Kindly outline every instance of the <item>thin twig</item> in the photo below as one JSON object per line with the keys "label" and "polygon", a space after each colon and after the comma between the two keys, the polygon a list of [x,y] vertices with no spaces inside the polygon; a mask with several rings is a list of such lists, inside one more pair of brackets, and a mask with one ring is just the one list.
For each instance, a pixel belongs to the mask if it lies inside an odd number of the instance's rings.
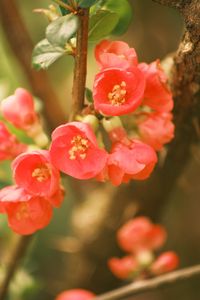
{"label": "thin twig", "polygon": [[10,254],[10,260],[7,267],[5,276],[2,282],[0,289],[0,300],[5,300],[5,296],[6,296],[9,285],[18,266],[21,260],[24,256],[27,251],[28,246],[29,246],[32,239],[32,235],[28,235],[30,236],[20,236],[17,242],[17,243],[13,249]]}
{"label": "thin twig", "polygon": [[80,9],[78,13],[79,21],[79,27],[77,33],[77,43],[75,57],[74,77],[73,81],[72,100],[73,101],[72,106],[72,112],[69,120],[73,120],[78,113],[82,110],[84,105],[85,91],[86,78],[87,70],[87,59],[88,37],[88,32],[89,14],[89,10],[87,9]]}
{"label": "thin twig", "polygon": [[110,300],[125,299],[126,297],[144,293],[165,287],[169,285],[178,283],[178,282],[192,278],[200,275],[200,265],[195,265],[197,266],[190,267],[166,274],[152,279],[144,280],[133,283],[130,284],[126,286],[112,291],[101,295],[96,297],[95,300]]}

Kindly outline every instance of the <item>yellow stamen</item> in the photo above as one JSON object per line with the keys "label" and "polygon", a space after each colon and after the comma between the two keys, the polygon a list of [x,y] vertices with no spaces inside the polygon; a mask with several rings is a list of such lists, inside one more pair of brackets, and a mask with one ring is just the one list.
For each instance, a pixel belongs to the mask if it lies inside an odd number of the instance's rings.
{"label": "yellow stamen", "polygon": [[72,139],[71,144],[73,145],[69,151],[68,150],[69,156],[69,157],[71,160],[75,160],[77,157],[77,156],[81,158],[81,159],[85,159],[86,158],[87,150],[89,146],[88,143],[88,139],[84,138],[80,135],[77,135]]}
{"label": "yellow stamen", "polygon": [[108,93],[108,99],[112,105],[117,106],[119,106],[126,102],[125,96],[127,92],[126,89],[126,84],[123,80],[119,86],[118,84],[113,87],[112,91]]}
{"label": "yellow stamen", "polygon": [[48,167],[46,166],[43,166],[39,167],[35,169],[34,170],[32,173],[32,177],[35,177],[37,181],[42,182],[47,181],[50,176],[50,171]]}

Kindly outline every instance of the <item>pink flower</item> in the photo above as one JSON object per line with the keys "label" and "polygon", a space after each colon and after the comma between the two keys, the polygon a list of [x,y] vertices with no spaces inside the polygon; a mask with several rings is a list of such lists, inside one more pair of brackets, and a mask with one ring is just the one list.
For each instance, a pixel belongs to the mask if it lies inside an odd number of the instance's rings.
{"label": "pink flower", "polygon": [[144,97],[143,104],[148,106],[157,111],[164,112],[168,112],[172,110],[173,108],[173,103],[172,94],[168,87],[167,86],[167,79],[165,74],[160,65],[160,64],[159,60],[157,60],[148,65],[144,63],[139,64],[139,67],[145,76],[146,80],[146,87],[144,93]]}
{"label": "pink flower", "polygon": [[166,233],[165,229],[161,226],[152,224],[150,220],[148,218],[144,217],[138,217],[132,220],[131,220],[121,227],[118,231],[117,236],[118,242],[121,248],[126,251],[128,252],[132,252],[139,253],[137,252],[152,250],[160,248],[164,243],[166,239]]}
{"label": "pink flower", "polygon": [[48,198],[48,200],[54,208],[55,207],[60,207],[60,206],[62,203],[64,199],[65,194],[65,190],[63,186],[61,184],[58,189],[56,191],[52,196]]}
{"label": "pink flower", "polygon": [[14,158],[21,153],[26,151],[27,150],[27,146],[26,145],[21,143],[17,140],[15,136],[10,133],[9,132],[3,122],[0,121],[0,161],[1,161]]}
{"label": "pink flower", "polygon": [[174,125],[172,122],[172,114],[170,113],[152,113],[148,115],[147,115],[145,119],[138,122],[139,132],[141,140],[146,143],[153,147],[157,151],[161,150],[164,144],[168,143],[173,139],[174,135]]}
{"label": "pink flower", "polygon": [[133,112],[141,103],[144,92],[145,84],[144,76],[140,70],[136,67],[132,67],[131,72],[120,68],[113,68],[107,69],[97,74],[95,78],[93,91],[94,103],[95,109],[101,113],[107,115],[115,116],[127,114]]}
{"label": "pink flower", "polygon": [[115,276],[121,279],[126,279],[130,276],[133,275],[134,272],[137,272],[139,265],[136,259],[132,256],[126,256],[122,258],[118,258],[112,257],[114,258],[109,259],[108,264],[110,269]]}
{"label": "pink flower", "polygon": [[19,234],[23,235],[27,235],[31,234],[40,229],[48,225],[51,219],[52,215],[52,207],[48,201],[44,198],[28,194],[24,189],[17,186],[8,186],[0,191],[0,209],[1,213],[6,213],[8,217],[8,221],[9,225],[12,229],[14,231]]}
{"label": "pink flower", "polygon": [[130,48],[127,43],[120,41],[115,41],[103,40],[96,46],[95,51],[95,57],[101,69],[110,68],[120,68],[127,69],[136,66],[138,62],[137,59],[137,55],[134,48]]}
{"label": "pink flower", "polygon": [[17,88],[14,94],[5,99],[1,102],[1,109],[4,117],[15,126],[20,129],[25,130],[27,131],[33,124],[37,123],[37,116],[34,110],[34,104],[32,96],[28,91],[22,88]]}
{"label": "pink flower", "polygon": [[106,164],[107,158],[107,154],[105,150],[99,148],[97,142],[96,138],[91,128],[88,124],[79,122],[73,122],[62,125],[55,129],[52,135],[52,143],[50,149],[50,154],[52,162],[58,169],[69,175],[79,179],[87,179],[95,177],[103,169]]}
{"label": "pink flower", "polygon": [[95,298],[95,295],[89,291],[81,289],[74,289],[70,290],[64,291],[57,296],[55,300],[89,300]]}
{"label": "pink flower", "polygon": [[28,192],[34,195],[49,197],[56,193],[59,187],[60,183],[60,176],[59,172],[56,167],[52,164],[50,160],[49,151],[45,150],[34,151],[25,153],[18,156],[13,162],[12,166],[13,172],[13,176],[16,182],[19,186],[24,188]]}
{"label": "pink flower", "polygon": [[152,265],[151,268],[151,272],[155,275],[159,275],[163,273],[169,272],[177,268],[179,264],[179,258],[176,253],[172,251],[168,251],[161,254],[155,261]]}
{"label": "pink flower", "polygon": [[112,148],[110,156],[109,156],[107,165],[108,171],[108,175],[111,181],[115,186],[119,185],[123,182],[129,182],[130,179],[134,179],[141,180],[148,178],[152,171],[157,161],[157,157],[154,149],[147,145],[137,140],[129,141],[129,144],[115,143]]}

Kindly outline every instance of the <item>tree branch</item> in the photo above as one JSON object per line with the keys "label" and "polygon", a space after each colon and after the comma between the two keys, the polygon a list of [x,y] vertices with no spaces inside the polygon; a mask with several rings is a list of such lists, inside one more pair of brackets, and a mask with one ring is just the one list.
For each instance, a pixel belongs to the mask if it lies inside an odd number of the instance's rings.
{"label": "tree branch", "polygon": [[190,267],[173,272],[152,279],[137,281],[139,282],[132,283],[126,286],[101,295],[96,297],[95,300],[111,300],[124,299],[129,296],[134,296],[138,294],[144,293],[165,287],[185,280],[190,279],[196,276],[200,276],[200,265],[195,265],[197,266]]}
{"label": "tree branch", "polygon": [[21,260],[25,254],[29,245],[30,245],[30,241],[32,240],[32,235],[28,235],[30,236],[20,236],[15,246],[11,252],[10,255],[10,259],[8,263],[8,265],[6,269],[6,273],[4,278],[1,284],[0,291],[0,300],[5,300],[5,296],[6,296],[9,285],[12,278]]}
{"label": "tree branch", "polygon": [[75,59],[74,76],[73,84],[72,97],[73,104],[72,105],[72,112],[69,120],[73,120],[76,115],[77,114],[82,110],[84,105],[85,91],[86,78],[87,70],[87,58],[88,36],[88,31],[89,13],[89,9],[79,9],[78,13],[79,19],[79,27],[77,33],[77,42]]}
{"label": "tree branch", "polygon": [[20,65],[24,72],[35,95],[37,95],[43,101],[45,106],[44,113],[49,125],[50,129],[54,128],[60,124],[66,122],[66,117],[62,109],[59,104],[59,101],[51,85],[46,72],[42,71],[37,72],[31,68],[31,61],[33,46],[33,44],[28,32],[20,15],[16,5],[15,0],[0,0],[0,20],[2,24],[6,37],[13,52]]}

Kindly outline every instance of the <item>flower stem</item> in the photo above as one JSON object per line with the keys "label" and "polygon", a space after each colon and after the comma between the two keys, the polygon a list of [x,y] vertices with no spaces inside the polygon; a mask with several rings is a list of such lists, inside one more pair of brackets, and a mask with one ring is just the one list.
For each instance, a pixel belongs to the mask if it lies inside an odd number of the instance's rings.
{"label": "flower stem", "polygon": [[74,74],[72,94],[72,112],[70,116],[70,121],[74,119],[77,114],[83,109],[84,105],[85,92],[85,88],[87,69],[87,57],[88,39],[88,35],[89,13],[89,9],[79,9],[77,14],[79,18],[79,27],[77,33],[77,43],[75,57],[75,61]]}

